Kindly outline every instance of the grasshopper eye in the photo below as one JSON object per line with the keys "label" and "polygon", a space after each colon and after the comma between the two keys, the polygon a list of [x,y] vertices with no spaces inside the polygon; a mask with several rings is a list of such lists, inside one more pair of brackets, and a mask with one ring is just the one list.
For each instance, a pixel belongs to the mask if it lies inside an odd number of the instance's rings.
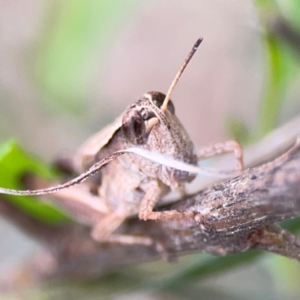
{"label": "grasshopper eye", "polygon": [[[152,97],[152,100],[155,105],[160,108],[161,108],[162,104],[163,105],[166,95],[162,93],[158,92],[149,92],[148,95],[149,93]],[[167,106],[168,111],[173,114],[175,114],[175,108],[173,103],[170,99]]]}
{"label": "grasshopper eye", "polygon": [[146,108],[142,108],[140,111],[140,114],[143,119],[144,120],[146,121],[152,118],[155,118],[156,116],[154,112],[152,112],[154,111]]}
{"label": "grasshopper eye", "polygon": [[136,110],[129,110],[124,114],[122,124],[122,128],[124,136],[133,144],[136,145],[141,145],[146,143],[147,142],[148,134],[146,128],[145,122],[143,118],[140,113]]}

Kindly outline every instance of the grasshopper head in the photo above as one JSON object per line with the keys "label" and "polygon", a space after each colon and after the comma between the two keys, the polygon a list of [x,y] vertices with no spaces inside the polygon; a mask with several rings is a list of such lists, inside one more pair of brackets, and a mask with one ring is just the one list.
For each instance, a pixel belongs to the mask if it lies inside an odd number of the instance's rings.
{"label": "grasshopper head", "polygon": [[[161,109],[165,99],[165,95],[159,92],[152,91],[145,94],[138,100],[131,105],[126,111],[123,116],[122,125],[123,134],[127,141],[128,146],[135,146],[142,147],[150,151],[157,152],[184,162],[192,164],[196,164],[197,160],[195,148],[193,143],[183,126],[175,115],[175,110],[172,100],[168,101],[167,109]],[[181,182],[188,181],[194,177],[187,172],[181,171],[146,161],[140,158],[136,158],[135,162],[139,164],[140,169],[146,174],[150,176],[156,176],[169,186],[176,186]]]}

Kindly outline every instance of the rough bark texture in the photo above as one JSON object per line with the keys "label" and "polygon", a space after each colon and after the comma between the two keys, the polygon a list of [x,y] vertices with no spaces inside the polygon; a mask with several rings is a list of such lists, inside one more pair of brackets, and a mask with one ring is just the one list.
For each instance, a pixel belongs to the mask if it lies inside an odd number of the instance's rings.
{"label": "rough bark texture", "polygon": [[131,219],[124,223],[118,232],[146,236],[151,236],[157,243],[151,247],[133,245],[99,244],[90,238],[89,229],[76,224],[70,224],[58,227],[52,227],[34,220],[17,209],[3,198],[0,199],[0,213],[45,245],[45,252],[36,258],[35,262],[28,268],[24,268],[17,278],[23,277],[25,271],[27,280],[34,281],[47,278],[71,277],[86,278],[98,276],[107,271],[129,264],[151,260],[165,255],[170,259],[174,256],[179,256],[191,251],[204,251],[210,253],[222,255],[256,249],[277,253],[288,257],[300,260],[300,239],[289,232],[273,224],[279,221],[296,217],[300,215],[300,154],[298,142],[288,151],[273,161],[262,166],[247,170],[241,176],[222,182],[174,204],[160,208],[160,210],[175,210],[183,212],[192,212],[193,217],[159,221],[141,221],[136,218]]}

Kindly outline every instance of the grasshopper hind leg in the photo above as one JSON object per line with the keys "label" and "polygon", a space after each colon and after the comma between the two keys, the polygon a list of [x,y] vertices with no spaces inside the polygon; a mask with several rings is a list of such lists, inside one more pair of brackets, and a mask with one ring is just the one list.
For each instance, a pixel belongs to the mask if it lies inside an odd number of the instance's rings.
{"label": "grasshopper hind leg", "polygon": [[127,219],[127,216],[116,211],[103,217],[99,222],[94,225],[92,229],[91,235],[93,239],[99,242],[103,242],[116,243],[132,245],[135,244],[150,246],[153,244],[153,239],[149,237],[135,236],[133,235],[115,234],[113,232],[120,227],[123,222]]}
{"label": "grasshopper hind leg", "polygon": [[233,153],[235,157],[236,161],[236,168],[234,168],[238,171],[242,171],[244,169],[243,154],[243,150],[240,144],[237,142],[233,140],[229,140],[229,141],[222,142],[214,144],[204,147],[200,148],[197,152],[197,155],[198,159],[208,158],[209,157],[227,153]]}
{"label": "grasshopper hind leg", "polygon": [[170,262],[176,260],[176,257],[165,248],[164,243],[156,240],[149,236],[143,236],[112,233],[118,229],[125,220],[128,217],[117,212],[113,212],[115,213],[110,214],[105,217],[99,222],[92,227],[91,237],[96,241],[102,243],[113,243],[127,245],[139,245],[147,247],[154,247],[159,255],[165,259]]}

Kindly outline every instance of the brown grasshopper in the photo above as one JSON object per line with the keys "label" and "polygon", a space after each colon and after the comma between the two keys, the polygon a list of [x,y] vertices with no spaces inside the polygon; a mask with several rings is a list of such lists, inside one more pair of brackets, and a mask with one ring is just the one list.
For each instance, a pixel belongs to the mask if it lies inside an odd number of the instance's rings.
{"label": "brown grasshopper", "polygon": [[[141,220],[155,220],[165,218],[179,218],[185,216],[193,217],[192,213],[183,213],[176,211],[157,212],[153,210],[158,201],[172,189],[175,189],[194,179],[195,175],[188,172],[165,166],[148,160],[136,154],[130,153],[121,153],[125,148],[136,147],[163,154],[190,165],[196,165],[199,157],[206,157],[227,152],[234,152],[237,162],[237,169],[241,170],[243,166],[242,150],[239,144],[234,141],[220,143],[201,149],[197,152],[195,147],[185,129],[176,116],[174,106],[170,96],[176,84],[188,63],[196,51],[203,39],[198,39],[176,75],[166,95],[159,92],[148,92],[128,107],[115,121],[87,140],[74,156],[71,165],[72,171],[80,176],[65,184],[51,188],[28,191],[16,191],[4,189],[0,189],[0,193],[20,195],[39,195],[57,192],[54,199],[59,204],[77,220],[92,226],[92,237],[96,240],[102,242],[117,242],[131,244],[135,243],[148,245],[152,244],[152,239],[145,237],[118,235],[113,232],[129,217],[137,214]],[[84,185],[78,186],[68,190],[62,190],[81,182],[92,174],[96,173],[103,164],[108,164],[100,172]],[[82,208],[88,206],[88,211]]]}

